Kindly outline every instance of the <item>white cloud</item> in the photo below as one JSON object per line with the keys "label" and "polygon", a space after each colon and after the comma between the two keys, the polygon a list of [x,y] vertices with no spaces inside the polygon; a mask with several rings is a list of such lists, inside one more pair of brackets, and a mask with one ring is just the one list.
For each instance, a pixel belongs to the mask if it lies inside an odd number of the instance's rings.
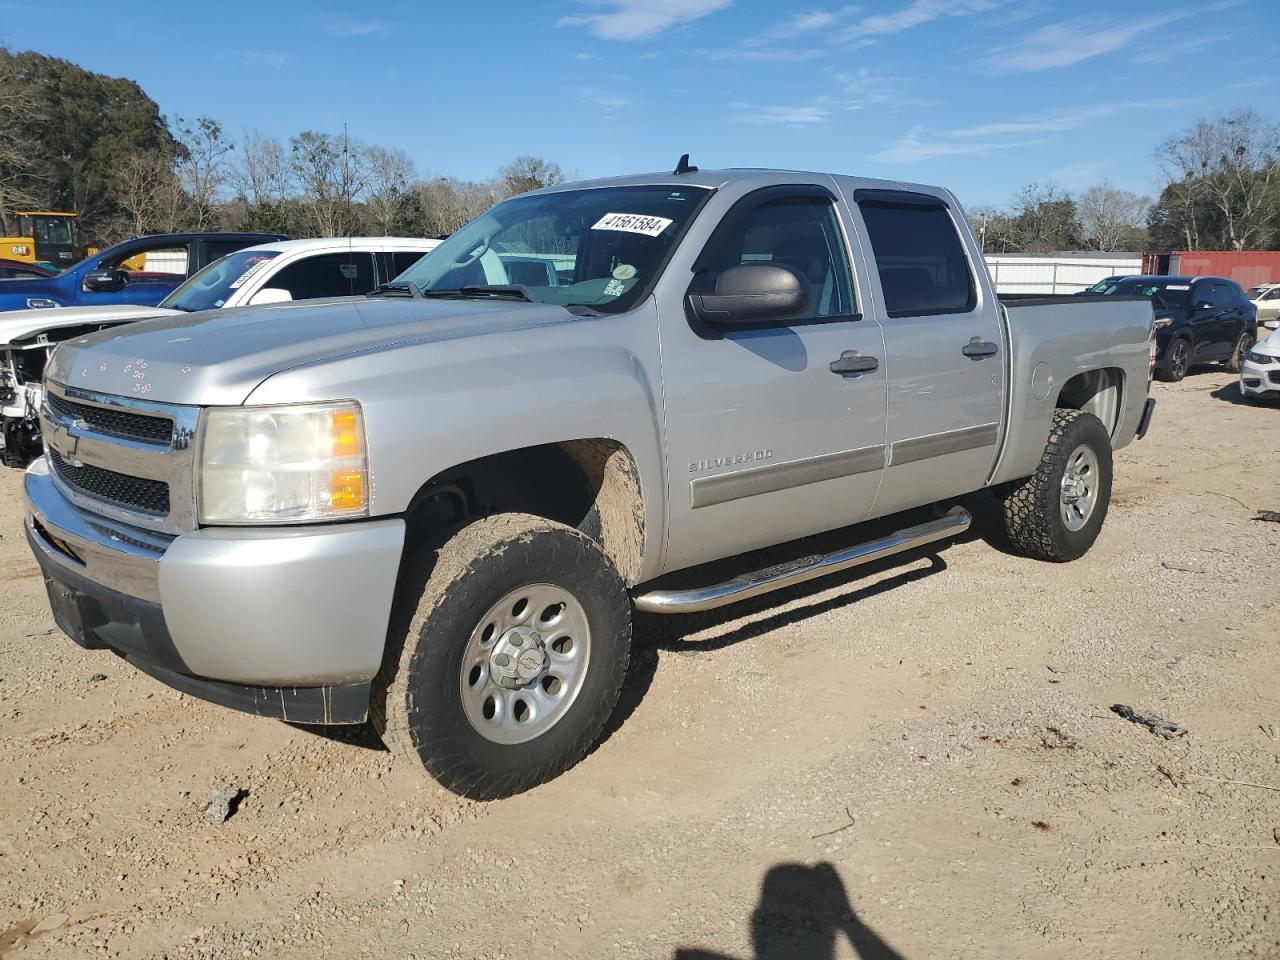
{"label": "white cloud", "polygon": [[1048,25],[1022,37],[1010,45],[993,50],[979,61],[989,73],[996,74],[1029,72],[1066,67],[1099,56],[1125,49],[1152,30],[1192,16],[1195,10],[1176,10],[1136,19],[1117,19],[1100,26],[1095,17],[1084,17]]}
{"label": "white cloud", "polygon": [[902,95],[900,89],[901,82],[895,78],[873,74],[866,68],[861,68],[851,73],[839,73],[835,76],[843,90],[842,106],[846,109],[860,109],[890,102],[904,103],[911,102]]}
{"label": "white cloud", "polygon": [[1144,100],[1119,101],[1103,104],[1087,105],[1050,111],[1038,116],[991,122],[939,131],[930,131],[922,127],[915,127],[909,133],[873,155],[871,159],[884,162],[908,163],[962,154],[975,154],[1009,150],[1049,142],[1057,134],[1085,126],[1094,121],[1133,111],[1184,107],[1195,101],[1189,99],[1155,98]]}
{"label": "white cloud", "polygon": [[755,106],[744,104],[732,105],[739,111],[738,119],[748,122],[799,128],[824,123],[829,119],[832,110],[824,103],[819,101],[809,105],[785,105]]}
{"label": "white cloud", "polygon": [[697,20],[730,6],[734,0],[585,0],[593,6],[607,8],[601,12],[566,16],[558,21],[557,26],[582,26],[601,39],[622,41],[648,39],[672,27]]}
{"label": "white cloud", "polygon": [[874,154],[870,158],[877,161],[904,164],[958,155],[987,153],[1001,151],[1044,143],[1044,139],[1030,139],[1018,141],[958,141],[950,139],[945,135],[930,134],[921,130],[915,130],[886,148]]}
{"label": "white cloud", "polygon": [[852,72],[836,74],[832,94],[820,96],[807,104],[777,105],[759,105],[736,103],[730,105],[737,113],[737,118],[743,121],[793,127],[811,126],[828,122],[841,114],[887,103],[903,105],[918,102],[909,99],[899,92],[900,82],[894,78],[874,74],[865,67]]}
{"label": "white cloud", "polygon": [[252,67],[263,67],[275,70],[283,68],[289,61],[288,55],[282,53],[268,52],[245,51],[240,54],[240,61],[242,65]]}
{"label": "white cloud", "polygon": [[1211,46],[1226,46],[1234,42],[1233,36],[1225,32],[1215,31],[1193,36],[1178,42],[1163,42],[1154,44],[1132,56],[1132,63],[1147,65],[1180,60]]}
{"label": "white cloud", "polygon": [[909,5],[891,13],[870,15],[843,29],[838,36],[841,41],[871,39],[896,34],[944,17],[968,16],[994,10],[1001,6],[1003,0],[915,0]]}
{"label": "white cloud", "polygon": [[833,10],[817,10],[796,14],[786,20],[776,24],[759,34],[744,41],[744,46],[758,46],[781,40],[790,40],[802,35],[808,35],[820,30],[827,30],[861,10],[860,6],[847,6]]}
{"label": "white cloud", "polygon": [[998,9],[1010,0],[916,0],[908,5],[890,13],[877,13],[860,16],[865,8],[854,5],[798,13],[741,42],[733,48],[709,52],[711,58],[766,62],[801,62],[831,55],[844,48],[868,45],[883,37],[899,33],[944,17],[963,17]]}
{"label": "white cloud", "polygon": [[323,29],[334,37],[345,38],[363,36],[386,32],[386,27],[384,23],[368,21],[369,22],[342,22],[326,24]]}
{"label": "white cloud", "polygon": [[716,60],[739,60],[753,62],[803,62],[826,56],[830,52],[820,46],[802,48],[752,49],[737,49],[710,51],[707,55]]}
{"label": "white cloud", "polygon": [[610,116],[630,105],[630,100],[591,88],[583,88],[578,90],[578,98],[581,102],[599,107],[606,116]]}

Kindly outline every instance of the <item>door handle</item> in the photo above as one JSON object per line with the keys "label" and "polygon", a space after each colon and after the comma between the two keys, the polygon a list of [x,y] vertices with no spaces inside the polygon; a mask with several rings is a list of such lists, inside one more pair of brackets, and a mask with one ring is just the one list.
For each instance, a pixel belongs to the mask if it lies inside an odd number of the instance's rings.
{"label": "door handle", "polygon": [[962,349],[962,354],[974,360],[978,360],[994,355],[998,353],[998,348],[996,344],[992,342],[983,340],[979,337],[973,337]]}
{"label": "door handle", "polygon": [[863,356],[856,351],[847,350],[842,352],[840,358],[830,363],[829,368],[831,372],[844,376],[855,376],[874,371],[878,369],[878,358]]}

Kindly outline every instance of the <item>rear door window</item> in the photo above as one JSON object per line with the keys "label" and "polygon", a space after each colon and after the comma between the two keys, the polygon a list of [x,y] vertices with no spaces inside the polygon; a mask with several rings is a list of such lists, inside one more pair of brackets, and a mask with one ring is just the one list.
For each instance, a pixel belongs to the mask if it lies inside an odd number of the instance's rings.
{"label": "rear door window", "polygon": [[245,240],[205,240],[206,263],[210,263],[225,256],[255,244],[251,241]]}
{"label": "rear door window", "polygon": [[177,245],[171,243],[167,245],[141,249],[134,247],[132,251],[112,261],[104,261],[103,267],[120,269],[128,272],[130,283],[153,281],[173,282],[186,278],[189,258],[189,246],[185,244]]}
{"label": "rear door window", "polygon": [[942,205],[874,200],[858,202],[869,237],[881,283],[887,314],[890,318],[968,312],[976,306],[976,289],[963,245],[949,211]]}
{"label": "rear door window", "polygon": [[325,254],[308,257],[284,267],[268,283],[269,287],[286,289],[294,300],[301,300],[362,295],[371,292],[375,286],[373,255],[367,253],[352,253]]}

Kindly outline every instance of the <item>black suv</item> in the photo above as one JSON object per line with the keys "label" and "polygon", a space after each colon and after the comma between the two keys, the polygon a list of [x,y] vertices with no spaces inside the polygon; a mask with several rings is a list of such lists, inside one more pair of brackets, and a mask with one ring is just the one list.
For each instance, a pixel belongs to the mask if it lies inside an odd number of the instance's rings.
{"label": "black suv", "polygon": [[1256,341],[1256,309],[1238,284],[1226,277],[1139,275],[1116,278],[1102,289],[1093,289],[1094,294],[1149,297],[1152,301],[1157,352],[1155,374],[1161,380],[1175,382],[1181,380],[1194,363],[1222,362],[1230,372],[1239,372],[1241,360]]}

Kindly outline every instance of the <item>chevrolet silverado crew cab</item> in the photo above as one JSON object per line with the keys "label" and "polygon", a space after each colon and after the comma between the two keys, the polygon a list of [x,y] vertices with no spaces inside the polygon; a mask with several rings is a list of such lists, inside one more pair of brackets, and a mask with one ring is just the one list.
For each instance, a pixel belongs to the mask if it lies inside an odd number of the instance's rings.
{"label": "chevrolet silverado crew cab", "polygon": [[[633,615],[703,611],[963,532],[971,518],[953,499],[983,489],[1001,497],[1011,542],[1031,557],[1068,562],[1090,549],[1108,512],[1113,453],[1147,429],[1150,300],[1079,296],[999,302],[958,201],[942,188],[809,173],[751,170],[699,172],[682,162],[675,172],[555,186],[505,201],[462,228],[390,285],[365,298],[211,311],[145,321],[61,343],[49,363],[40,421],[47,452],[26,472],[27,536],[43,570],[57,624],[80,645],[109,648],[167,685],[220,704],[297,723],[360,723],[370,718],[388,745],[458,793],[486,798],[512,794],[556,776],[584,756],[611,717],[628,664]],[[844,527],[842,550],[782,563],[752,561],[752,551]]]}
{"label": "chevrolet silverado crew cab", "polygon": [[70,307],[38,311],[28,309],[0,312],[0,457],[7,466],[23,466],[41,450],[37,415],[43,399],[42,376],[47,358],[59,341],[146,318],[212,309],[367,294],[398,276],[438,244],[440,240],[387,237],[286,240],[235,250],[203,267],[154,306],[122,304]]}

